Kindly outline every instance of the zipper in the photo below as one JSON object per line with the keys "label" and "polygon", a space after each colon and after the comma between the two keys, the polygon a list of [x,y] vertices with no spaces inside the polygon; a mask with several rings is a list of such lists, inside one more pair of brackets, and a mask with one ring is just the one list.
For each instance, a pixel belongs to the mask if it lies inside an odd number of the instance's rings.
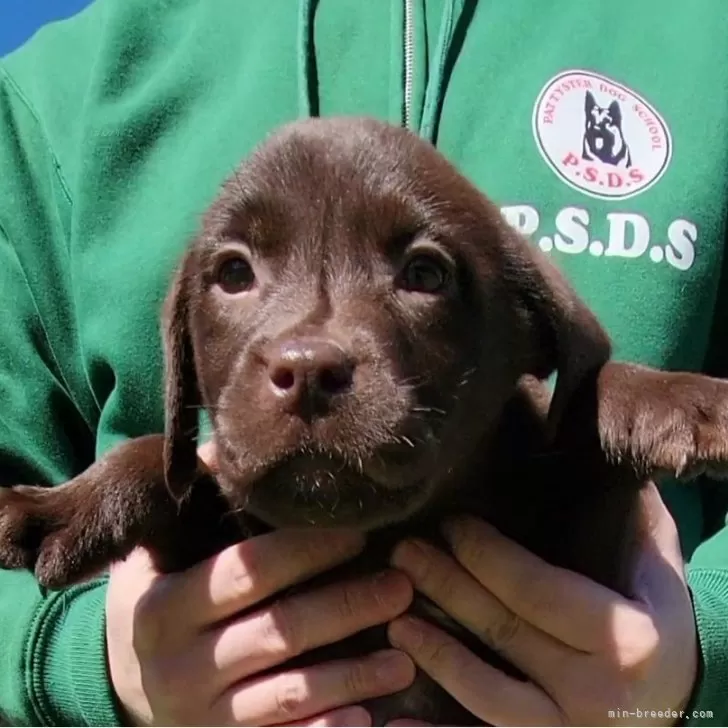
{"label": "zipper", "polygon": [[409,129],[412,118],[412,102],[414,71],[414,4],[415,0],[404,0],[404,126]]}

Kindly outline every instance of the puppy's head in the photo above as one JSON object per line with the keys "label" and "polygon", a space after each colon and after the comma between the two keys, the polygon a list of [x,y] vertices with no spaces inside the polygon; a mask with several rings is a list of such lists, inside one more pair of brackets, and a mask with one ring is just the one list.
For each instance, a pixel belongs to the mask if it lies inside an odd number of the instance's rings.
{"label": "puppy's head", "polygon": [[213,420],[222,487],[234,508],[244,508],[276,527],[336,524],[371,528],[407,518],[464,473],[480,454],[518,380],[526,372],[543,379],[558,369],[558,385],[551,409],[554,421],[582,377],[609,357],[609,343],[598,324],[557,272],[504,222],[498,211],[428,143],[404,130],[368,119],[327,119],[292,123],[267,140],[227,182],[182,263],[166,305],[167,409],[166,475],[173,492],[179,493],[195,468],[194,441],[198,405],[206,406]]}

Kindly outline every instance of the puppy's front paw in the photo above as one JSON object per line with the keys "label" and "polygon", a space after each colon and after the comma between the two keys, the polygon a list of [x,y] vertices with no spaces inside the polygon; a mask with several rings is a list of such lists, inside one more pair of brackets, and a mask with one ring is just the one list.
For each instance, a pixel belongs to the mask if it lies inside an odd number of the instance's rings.
{"label": "puppy's front paw", "polygon": [[0,567],[8,569],[27,569],[33,571],[40,584],[49,588],[58,588],[68,585],[84,570],[84,540],[79,528],[79,518],[74,519],[73,499],[64,485],[54,488],[27,486],[0,489]]}
{"label": "puppy's front paw", "polygon": [[600,432],[606,452],[618,460],[629,459],[647,476],[663,474],[689,480],[703,474],[718,478],[728,478],[728,381],[686,372],[665,372],[637,366],[612,365],[616,374],[600,399]]}

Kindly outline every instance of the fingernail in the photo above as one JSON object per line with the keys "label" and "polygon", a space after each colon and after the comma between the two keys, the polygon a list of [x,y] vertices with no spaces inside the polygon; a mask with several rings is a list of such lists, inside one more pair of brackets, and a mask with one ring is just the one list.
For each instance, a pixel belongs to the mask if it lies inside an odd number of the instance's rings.
{"label": "fingernail", "polygon": [[447,519],[441,526],[441,530],[447,541],[451,544],[453,540],[456,536],[458,525],[457,519]]}
{"label": "fingernail", "polygon": [[402,652],[398,650],[388,650],[378,654],[374,657],[376,674],[377,679],[382,685],[398,684],[407,684],[414,678],[414,667],[410,658]]}
{"label": "fingernail", "polygon": [[442,526],[442,531],[448,543],[452,545],[452,543],[462,537],[464,531],[468,526],[466,520],[460,517],[461,518],[452,518],[445,521]]}
{"label": "fingernail", "polygon": [[408,579],[403,573],[393,570],[388,570],[376,574],[372,579],[371,585],[377,601],[387,607],[403,611],[411,601],[412,597],[412,588]]}
{"label": "fingernail", "polygon": [[362,550],[365,543],[365,537],[362,532],[354,530],[332,529],[317,533],[325,543],[326,547],[339,552],[342,556],[358,554]]}
{"label": "fingernail", "polygon": [[467,537],[473,528],[477,528],[477,532],[478,538],[486,538],[497,533],[496,529],[490,524],[479,519],[475,519],[463,516],[447,519],[443,524],[441,529],[447,541],[451,546],[456,541],[460,541]]}
{"label": "fingernail", "polygon": [[396,648],[416,651],[419,650],[424,642],[424,634],[418,623],[410,617],[403,617],[392,622],[389,626],[389,639],[391,644]]}
{"label": "fingernail", "polygon": [[372,725],[371,717],[368,711],[358,706],[343,709],[335,713],[331,716],[336,722],[331,724],[338,726],[367,727]]}
{"label": "fingernail", "polygon": [[401,569],[410,574],[416,578],[421,576],[428,563],[428,555],[425,549],[421,543],[415,540],[409,540],[401,543],[396,547],[392,555],[391,562],[394,567]]}

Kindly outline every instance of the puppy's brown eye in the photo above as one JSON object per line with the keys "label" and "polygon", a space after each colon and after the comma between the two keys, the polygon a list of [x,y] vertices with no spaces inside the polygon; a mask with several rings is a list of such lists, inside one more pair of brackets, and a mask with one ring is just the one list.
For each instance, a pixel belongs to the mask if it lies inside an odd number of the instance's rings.
{"label": "puppy's brown eye", "polygon": [[249,290],[253,285],[255,281],[255,276],[251,265],[244,257],[234,257],[228,259],[221,264],[217,272],[217,281],[221,288],[227,293],[231,294],[240,293]]}
{"label": "puppy's brown eye", "polygon": [[441,292],[448,284],[450,272],[446,264],[432,255],[420,254],[411,258],[403,269],[399,277],[399,286],[407,291],[434,294]]}

